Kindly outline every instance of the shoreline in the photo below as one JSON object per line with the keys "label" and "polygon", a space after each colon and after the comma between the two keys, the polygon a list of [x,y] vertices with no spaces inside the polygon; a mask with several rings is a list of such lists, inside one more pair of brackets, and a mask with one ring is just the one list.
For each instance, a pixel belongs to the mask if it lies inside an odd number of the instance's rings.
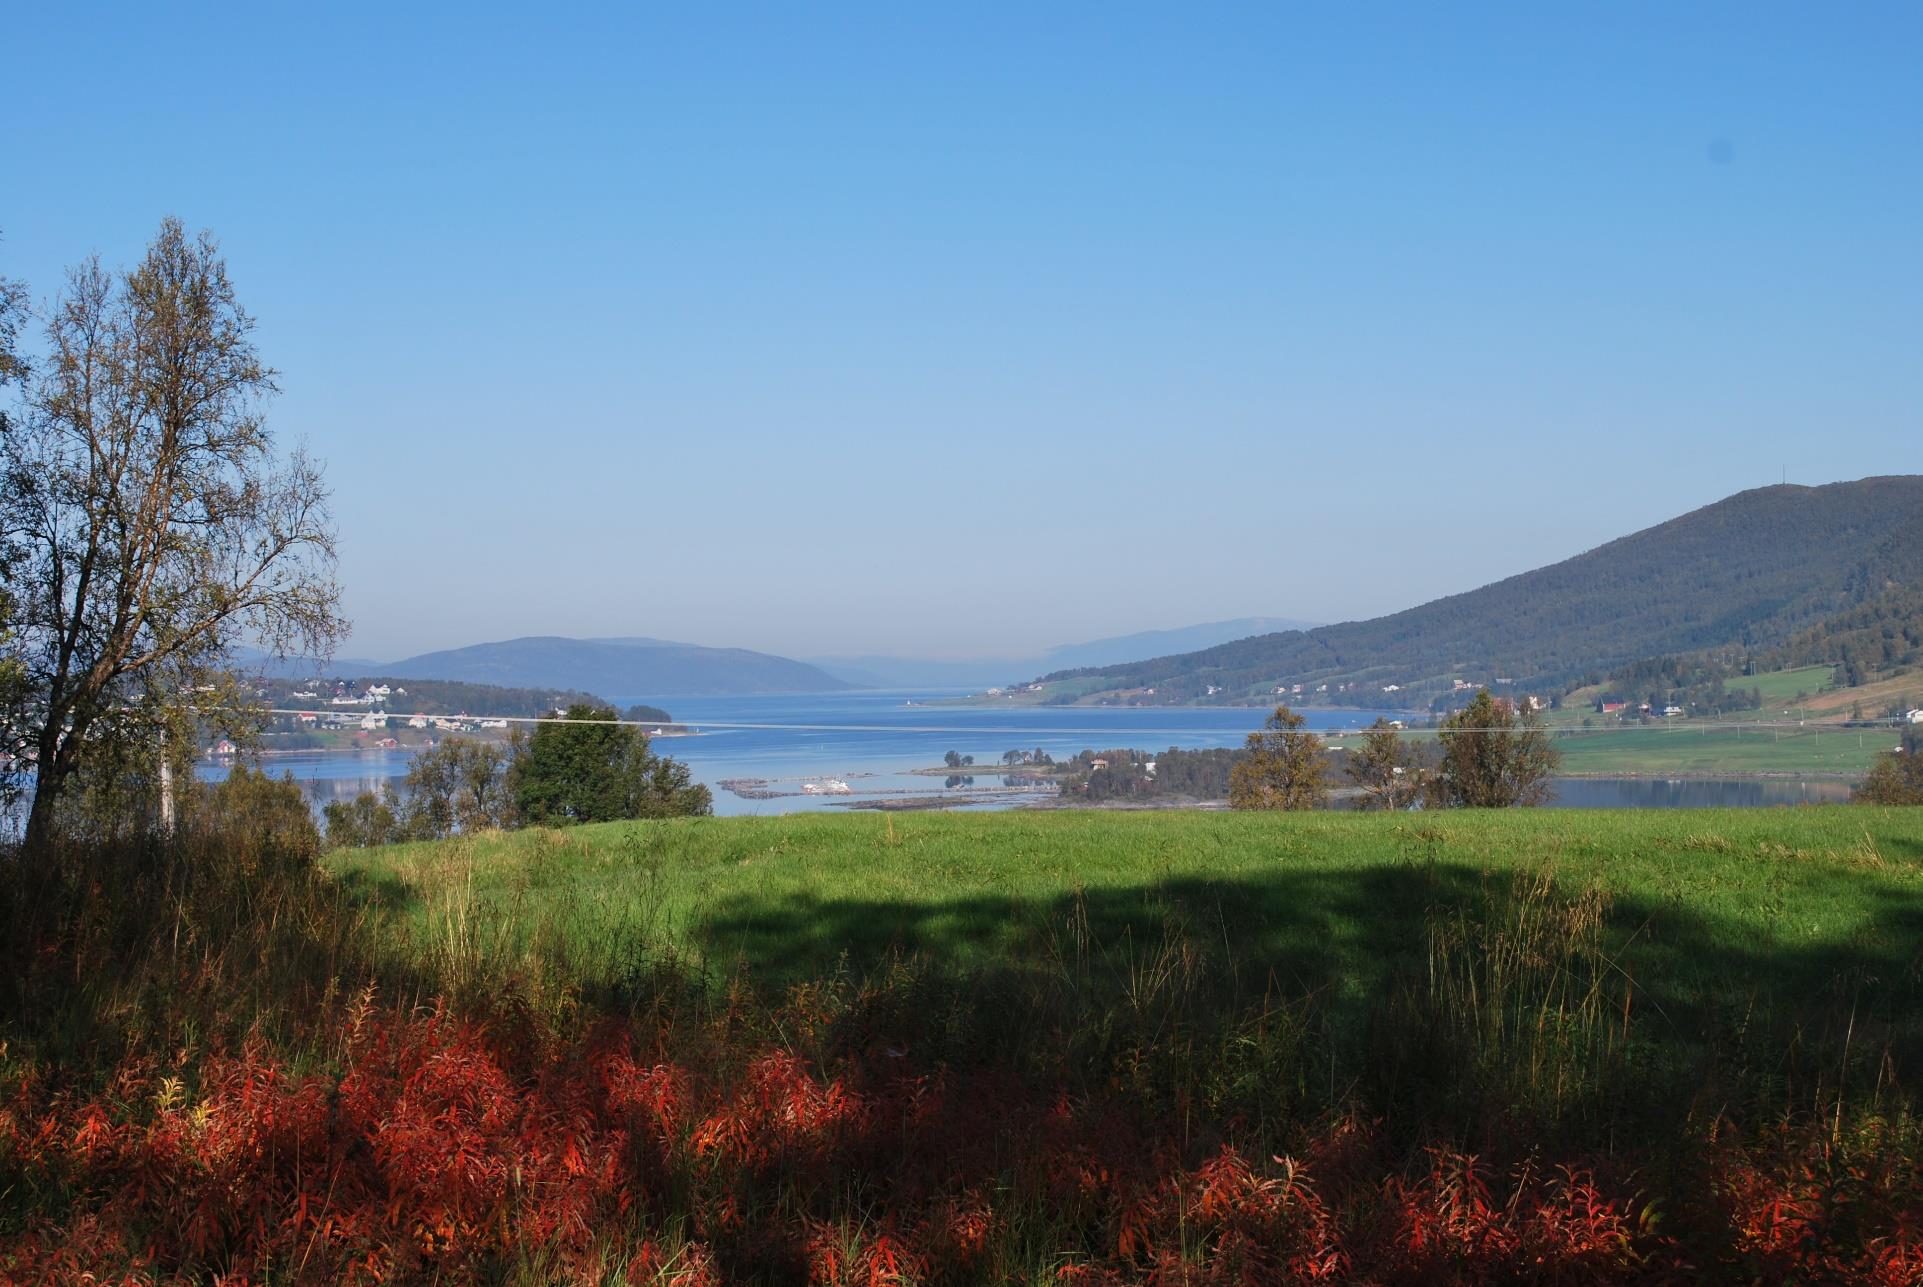
{"label": "shoreline", "polygon": [[[203,750],[197,757],[202,760],[219,761],[239,760],[253,756],[267,757],[339,754],[393,753],[398,751],[413,752],[429,749],[424,743],[403,743],[395,747],[382,747],[374,745],[325,746],[297,748],[276,747],[268,748],[253,748],[227,755],[217,755]],[[436,741],[437,745],[449,739],[460,739],[489,744],[504,744],[510,739],[503,736],[485,736],[478,733],[450,733]],[[700,736],[698,732],[690,730],[681,732],[645,733],[649,741]]]}
{"label": "shoreline", "polygon": [[1041,778],[1051,777],[1060,772],[1060,765],[982,765],[978,764],[955,767],[933,766],[894,771],[908,775],[934,777],[963,776],[1031,776]]}

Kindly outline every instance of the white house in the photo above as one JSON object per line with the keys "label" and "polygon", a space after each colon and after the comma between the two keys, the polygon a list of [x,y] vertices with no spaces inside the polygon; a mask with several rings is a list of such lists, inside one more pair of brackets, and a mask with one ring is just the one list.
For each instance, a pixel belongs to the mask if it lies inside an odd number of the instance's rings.
{"label": "white house", "polygon": [[1399,684],[1390,684],[1382,687],[1381,691],[1386,694],[1400,691],[1401,687]]}
{"label": "white house", "polygon": [[1923,708],[1909,710],[1906,714],[1905,718],[1908,724],[1915,725],[1923,725]]}
{"label": "white house", "polygon": [[383,685],[370,686],[366,691],[368,696],[378,698],[387,698],[393,691],[390,687]]}
{"label": "white house", "polygon": [[494,719],[484,719],[480,721],[479,726],[483,729],[506,729],[509,722],[505,719],[496,718]]}
{"label": "white house", "polygon": [[426,716],[422,714],[416,714],[408,719],[407,726],[411,729],[426,729],[428,726],[428,720]]}
{"label": "white house", "polygon": [[387,723],[384,717],[370,713],[362,718],[360,722],[360,729],[367,731],[371,731],[383,729]]}

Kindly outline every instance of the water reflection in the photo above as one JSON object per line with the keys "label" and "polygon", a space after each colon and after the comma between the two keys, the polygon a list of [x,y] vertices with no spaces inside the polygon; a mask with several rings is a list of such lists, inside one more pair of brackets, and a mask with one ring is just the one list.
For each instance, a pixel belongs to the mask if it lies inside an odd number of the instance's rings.
{"label": "water reflection", "polygon": [[[380,792],[385,783],[398,785],[413,760],[410,750],[367,750],[284,754],[264,757],[258,767],[276,779],[290,775],[308,798],[317,816],[329,803],[350,801],[363,792]],[[197,776],[204,781],[219,781],[226,776],[231,762],[207,759],[196,766]]]}

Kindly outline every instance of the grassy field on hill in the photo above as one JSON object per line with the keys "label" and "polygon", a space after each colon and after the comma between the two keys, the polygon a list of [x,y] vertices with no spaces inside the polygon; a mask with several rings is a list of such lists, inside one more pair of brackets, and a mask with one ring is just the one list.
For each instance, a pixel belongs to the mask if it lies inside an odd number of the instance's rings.
{"label": "grassy field on hill", "polygon": [[1797,698],[1812,696],[1830,687],[1835,668],[1825,665],[1818,665],[1749,676],[1741,676],[1728,681],[1731,688],[1757,689],[1761,694],[1767,711],[1773,706],[1777,710]]}

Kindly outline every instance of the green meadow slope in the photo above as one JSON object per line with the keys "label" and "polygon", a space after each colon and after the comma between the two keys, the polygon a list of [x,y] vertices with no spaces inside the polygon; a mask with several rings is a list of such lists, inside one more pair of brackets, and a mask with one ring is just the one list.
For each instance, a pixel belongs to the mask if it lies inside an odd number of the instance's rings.
{"label": "green meadow slope", "polygon": [[561,831],[534,830],[335,856],[341,880],[400,911],[424,942],[469,931],[569,947],[585,970],[618,958],[624,942],[671,943],[713,971],[743,967],[765,982],[875,969],[901,951],[953,968],[1045,968],[1078,935],[1086,942],[1153,944],[1178,926],[1226,969],[1354,986],[1418,943],[1433,911],[1535,878],[1605,897],[1631,973],[1680,992],[1765,979],[1814,989],[1846,960],[1887,971],[1913,970],[1923,933],[1923,812],[1844,807],[1764,810],[1459,812],[1419,815],[1050,812],[892,816],[790,816],[609,824]]}

